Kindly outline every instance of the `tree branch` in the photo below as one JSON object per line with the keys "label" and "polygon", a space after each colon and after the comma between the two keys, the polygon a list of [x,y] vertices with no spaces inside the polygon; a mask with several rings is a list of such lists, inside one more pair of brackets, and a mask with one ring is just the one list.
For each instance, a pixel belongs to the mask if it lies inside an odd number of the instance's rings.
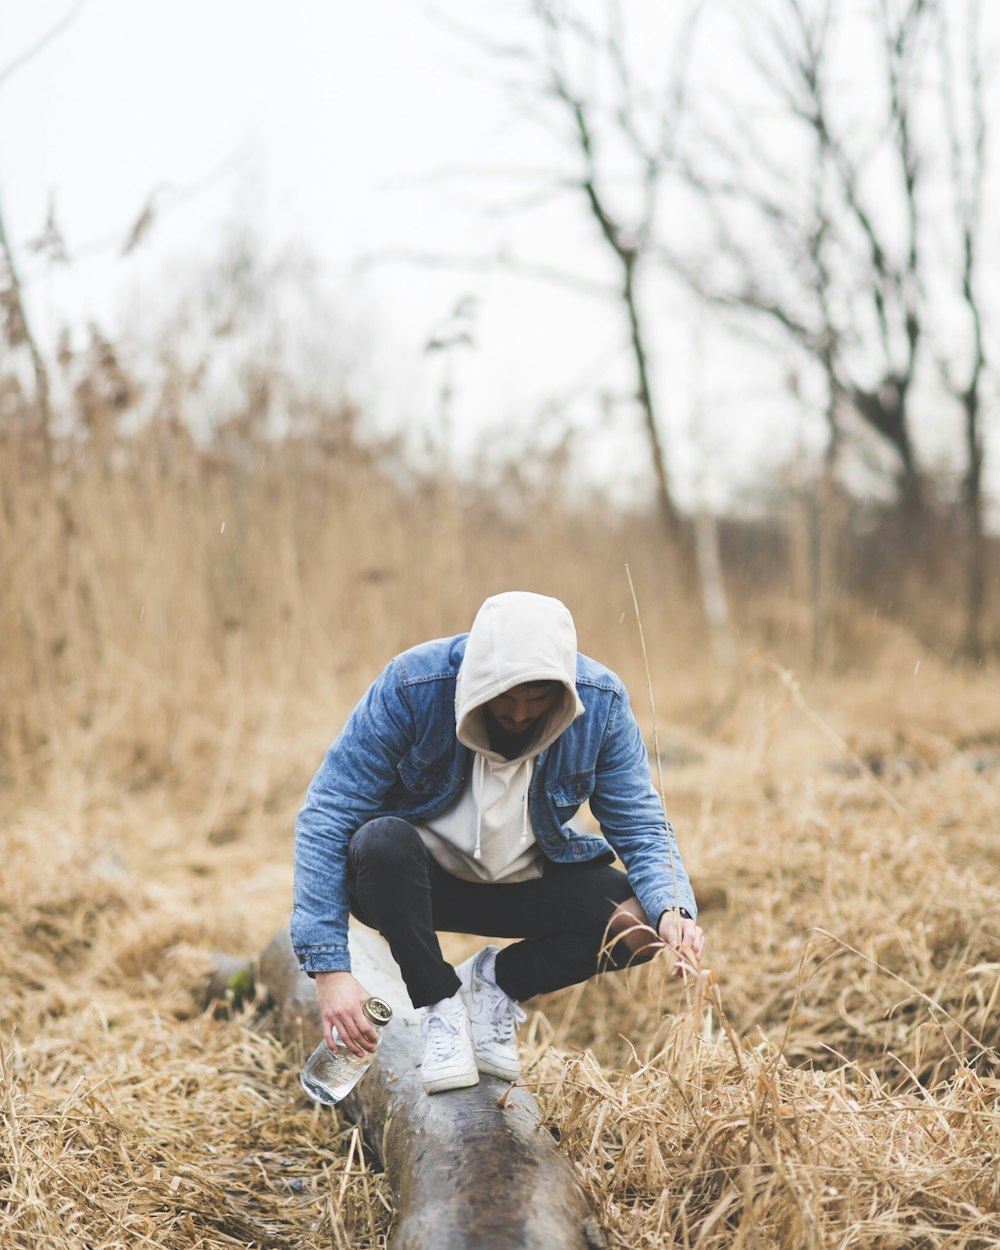
{"label": "tree branch", "polygon": [[40,53],[77,18],[89,0],[78,0],[63,18],[47,31],[33,44],[0,71],[0,88],[16,72]]}

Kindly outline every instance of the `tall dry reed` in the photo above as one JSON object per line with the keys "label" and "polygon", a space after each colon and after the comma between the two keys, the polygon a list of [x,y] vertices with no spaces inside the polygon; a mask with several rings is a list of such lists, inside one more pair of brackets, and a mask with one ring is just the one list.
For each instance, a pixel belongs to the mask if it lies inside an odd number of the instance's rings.
{"label": "tall dry reed", "polygon": [[[176,426],[165,422],[103,449],[71,441],[59,446],[57,462],[45,464],[16,440],[5,441],[0,459],[0,602],[4,604],[0,712],[0,763],[9,782],[52,760],[114,766],[123,777],[182,771],[237,738],[248,719],[284,727],[306,700],[315,714],[328,699],[331,725],[391,654],[424,638],[462,630],[485,595],[512,586],[563,595],[576,612],[584,646],[606,647],[610,604],[627,604],[622,561],[629,555],[653,584],[670,584],[668,557],[640,523],[629,526],[561,508],[557,489],[508,499],[503,508],[405,472],[352,443],[331,447],[291,440],[199,448]],[[652,609],[663,636],[679,646],[689,615],[666,593]]]}

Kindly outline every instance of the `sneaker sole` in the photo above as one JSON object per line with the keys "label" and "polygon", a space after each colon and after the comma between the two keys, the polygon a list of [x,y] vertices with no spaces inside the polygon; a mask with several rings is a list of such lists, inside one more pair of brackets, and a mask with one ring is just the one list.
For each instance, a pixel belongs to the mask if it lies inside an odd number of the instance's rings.
{"label": "sneaker sole", "polygon": [[522,1074],[520,1066],[515,1069],[492,1063],[487,1059],[476,1058],[477,1068],[480,1073],[491,1075],[510,1082],[518,1081]]}
{"label": "sneaker sole", "polygon": [[443,1092],[450,1090],[471,1087],[477,1085],[479,1081],[479,1068],[469,1072],[461,1072],[435,1078],[428,1081],[422,1081],[424,1090],[429,1094]]}

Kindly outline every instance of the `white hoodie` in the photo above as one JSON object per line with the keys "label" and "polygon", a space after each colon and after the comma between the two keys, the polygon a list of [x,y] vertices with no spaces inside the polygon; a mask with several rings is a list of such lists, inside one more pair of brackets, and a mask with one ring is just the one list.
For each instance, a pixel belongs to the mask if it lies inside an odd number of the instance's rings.
{"label": "white hoodie", "polygon": [[[506,592],[486,600],[473,622],[456,686],[456,727],[458,739],[475,753],[470,776],[455,804],[417,829],[437,864],[456,877],[473,881],[521,881],[541,876],[540,854],[531,824],[527,798],[536,756],[559,737],[584,709],[575,687],[577,644],[574,622],[567,608],[556,599],[526,592]],[[520,684],[555,680],[564,688],[522,754],[510,760],[491,748],[484,713],[485,703]]]}

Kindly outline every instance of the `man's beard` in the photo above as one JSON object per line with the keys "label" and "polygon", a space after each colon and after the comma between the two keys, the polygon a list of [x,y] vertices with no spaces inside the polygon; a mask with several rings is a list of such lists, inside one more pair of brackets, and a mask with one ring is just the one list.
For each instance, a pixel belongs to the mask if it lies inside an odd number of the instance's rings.
{"label": "man's beard", "polygon": [[489,709],[484,709],[486,725],[490,744],[493,749],[507,758],[514,758],[522,754],[536,737],[545,718],[541,717],[523,730],[513,731],[504,728]]}

